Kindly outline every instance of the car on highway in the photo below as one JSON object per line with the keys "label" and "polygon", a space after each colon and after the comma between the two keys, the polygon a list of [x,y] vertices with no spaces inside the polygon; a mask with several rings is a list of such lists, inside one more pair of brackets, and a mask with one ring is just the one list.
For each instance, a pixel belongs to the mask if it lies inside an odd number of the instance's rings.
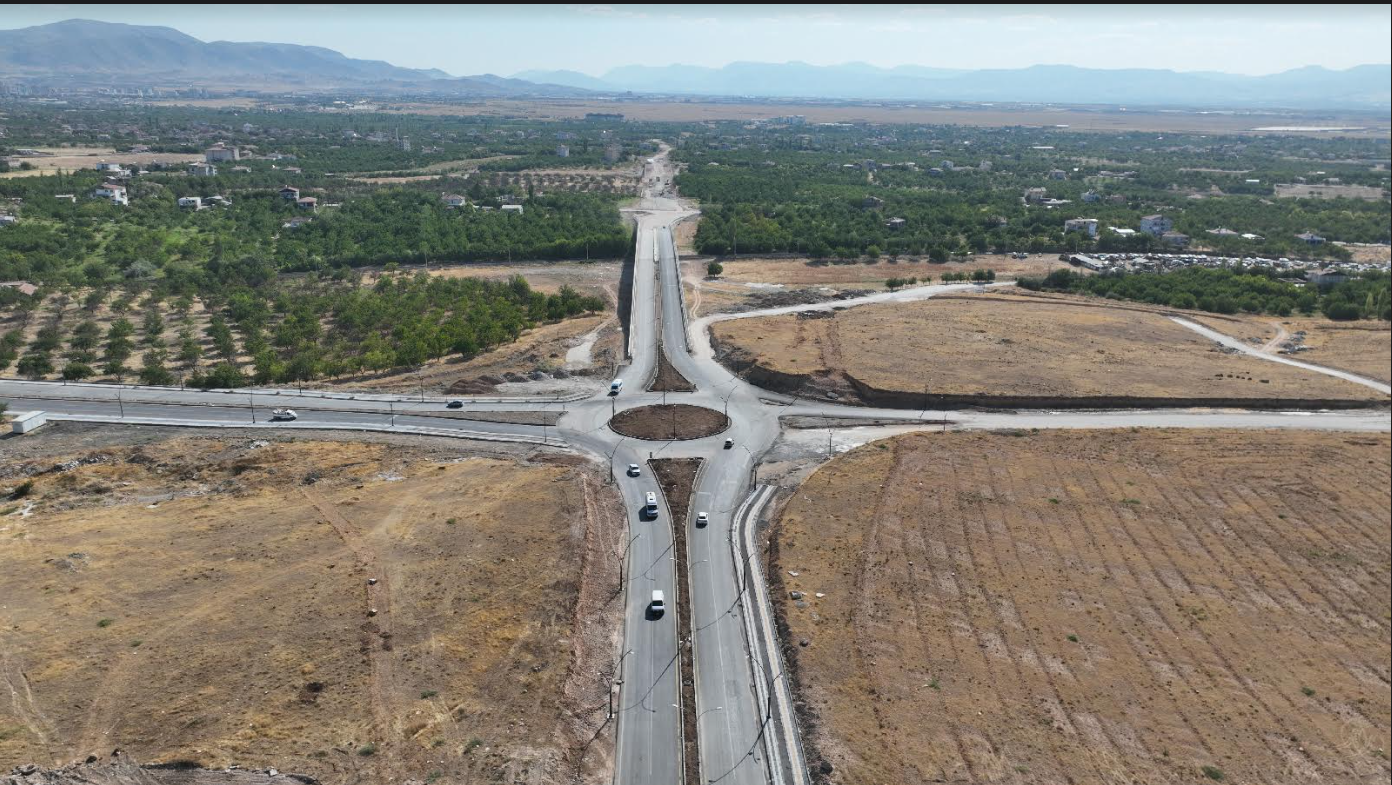
{"label": "car on highway", "polygon": [[464,404],[462,400],[455,399],[447,402],[446,407],[450,409],[458,409],[462,408]]}
{"label": "car on highway", "polygon": [[697,513],[696,520],[696,527],[704,527],[708,525],[709,521],[709,517],[707,512],[702,511]]}
{"label": "car on highway", "polygon": [[653,618],[660,617],[665,613],[665,598],[662,590],[653,590],[649,607],[650,614]]}
{"label": "car on highway", "polygon": [[297,415],[295,411],[287,408],[277,408],[272,411],[271,421],[292,421],[297,419]]}
{"label": "car on highway", "polygon": [[734,445],[734,441],[731,437],[724,440],[724,449],[732,449]]}
{"label": "car on highway", "polygon": [[637,477],[641,475],[641,470],[639,464],[633,463],[628,464],[627,473],[629,477]]}

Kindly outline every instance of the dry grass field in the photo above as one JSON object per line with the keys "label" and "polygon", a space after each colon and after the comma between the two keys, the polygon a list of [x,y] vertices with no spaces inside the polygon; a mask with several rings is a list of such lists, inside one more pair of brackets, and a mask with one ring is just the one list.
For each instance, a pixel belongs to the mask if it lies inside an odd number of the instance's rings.
{"label": "dry grass field", "polygon": [[[69,148],[59,147],[55,148],[34,148],[39,151],[52,154],[44,156],[14,158],[12,164],[15,168],[8,172],[0,173],[0,178],[34,176],[52,174],[59,169],[70,172],[79,169],[94,169],[98,163],[105,161],[125,164],[132,163],[141,165],[158,164],[176,164],[203,160],[203,154],[173,153],[120,153],[113,148],[81,147]],[[21,161],[33,165],[33,169],[21,170],[16,167]]]}
{"label": "dry grass field", "polygon": [[711,329],[721,347],[756,359],[760,366],[779,372],[835,379],[844,373],[878,389],[960,395],[1097,396],[1377,399],[1376,391],[1342,380],[1217,349],[1210,341],[1156,313],[1122,307],[1010,295],[944,295],[922,302],[862,306],[835,313],[831,318],[806,319],[791,315],[716,323]]}
{"label": "dry grass field", "polygon": [[1389,454],[1389,436],[1280,431],[1110,431],[1092,432],[915,434],[858,448],[816,471],[786,504],[771,547],[784,592],[803,591],[801,602],[781,601],[815,751],[833,764],[833,783],[1142,783],[1162,785],[1219,781],[1260,785],[1388,782],[1389,688]]}
{"label": "dry grass field", "polygon": [[[0,493],[34,482],[26,497],[0,505],[0,735],[0,767],[72,760],[121,748],[142,762],[192,761],[208,766],[267,767],[304,772],[327,784],[420,781],[551,783],[606,780],[608,752],[602,738],[580,763],[578,750],[603,722],[606,685],[597,673],[611,664],[619,630],[611,574],[625,519],[599,477],[574,460],[469,458],[450,448],[229,437],[179,437],[137,446],[90,447],[22,458],[11,452],[0,466]],[[60,438],[60,429],[33,439]]]}
{"label": "dry grass field", "polygon": [[[811,123],[837,123],[938,124],[989,127],[1014,126],[1061,127],[1077,131],[1148,131],[1229,133],[1254,132],[1255,128],[1317,126],[1364,129],[1340,132],[1305,132],[1318,136],[1387,136],[1388,120],[1367,114],[1322,117],[1314,124],[1303,116],[1276,114],[1226,114],[1172,111],[1115,110],[1105,107],[1053,107],[1016,109],[985,105],[897,104],[773,103],[685,100],[668,102],[660,101],[510,100],[500,99],[471,103],[410,103],[381,108],[383,112],[443,116],[480,116],[577,119],[588,113],[622,113],[628,121],[689,122],[761,119],[801,114]],[[1271,132],[1291,135],[1299,132]]]}

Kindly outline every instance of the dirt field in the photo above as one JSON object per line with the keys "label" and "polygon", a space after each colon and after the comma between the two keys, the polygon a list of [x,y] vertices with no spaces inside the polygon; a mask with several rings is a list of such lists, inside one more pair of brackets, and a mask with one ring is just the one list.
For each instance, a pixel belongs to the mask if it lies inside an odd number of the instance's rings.
{"label": "dirt field", "polygon": [[657,361],[657,368],[653,381],[648,390],[659,392],[692,392],[697,388],[680,373],[670,361],[665,352],[665,348],[660,346]]}
{"label": "dirt field", "polygon": [[609,421],[611,429],[622,435],[645,440],[682,440],[700,438],[720,433],[730,426],[729,419],[720,411],[684,404],[662,404],[631,408],[619,413]]}
{"label": "dirt field", "polygon": [[[476,103],[435,104],[431,103],[404,104],[382,112],[446,116],[484,116],[574,119],[591,112],[624,114],[626,120],[690,122],[760,119],[801,113],[809,123],[830,122],[911,123],[990,127],[1013,126],[1065,127],[1077,131],[1139,130],[1143,131],[1250,132],[1261,127],[1298,127],[1308,124],[1302,115],[1262,114],[1224,115],[1213,113],[1132,110],[1122,111],[1088,107],[1059,107],[1020,109],[980,106],[859,105],[729,102],[686,99],[679,101],[589,101],[560,99],[556,100],[493,100]],[[1344,117],[1320,117],[1317,126],[1366,129],[1342,132],[1304,132],[1315,136],[1387,136],[1388,120],[1361,114]],[[1301,132],[1270,132],[1290,135]]]}
{"label": "dirt field", "polygon": [[1197,320],[1212,328],[1277,353],[1284,347],[1307,346],[1309,351],[1300,351],[1284,355],[1303,361],[1348,371],[1386,382],[1392,382],[1392,329],[1387,322],[1367,320],[1339,322],[1321,318],[1290,318],[1251,316],[1221,318],[1201,317]]}
{"label": "dirt field", "polygon": [[1279,184],[1274,187],[1277,198],[1351,198],[1375,201],[1386,201],[1386,191],[1381,188],[1367,186],[1349,185],[1287,184]]}
{"label": "dirt field", "polygon": [[946,295],[923,302],[861,306],[813,320],[794,315],[716,323],[712,329],[723,359],[738,365],[755,357],[758,367],[779,374],[800,375],[844,392],[844,374],[880,390],[958,395],[1079,396],[1378,399],[1376,391],[1338,379],[1217,349],[1213,343],[1154,312],[1017,295]]}
{"label": "dirt field", "polygon": [[203,154],[169,153],[121,153],[112,148],[34,148],[41,152],[47,152],[53,155],[30,157],[12,157],[11,164],[15,167],[25,161],[35,168],[28,170],[14,169],[5,173],[0,173],[0,178],[35,176],[53,173],[57,170],[95,169],[97,164],[104,161],[117,163],[146,165],[154,163],[167,164],[203,161]]}
{"label": "dirt field", "polygon": [[584,462],[565,456],[470,458],[457,447],[224,436],[63,426],[9,443],[0,470],[0,495],[33,481],[27,496],[0,505],[0,677],[7,700],[0,701],[0,766],[65,762],[120,747],[143,763],[177,761],[301,771],[328,783],[523,781],[541,783],[607,780],[611,742],[601,736],[582,760],[578,752],[604,722],[606,682],[619,636],[618,607],[601,587],[613,586],[624,524],[622,506]]}
{"label": "dirt field", "polygon": [[800,602],[781,601],[813,750],[833,765],[834,783],[1195,783],[1217,781],[1274,785],[1388,782],[1389,689],[1389,453],[1389,436],[1286,432],[1110,431],[1099,432],[915,434],[861,447],[821,468],[791,497],[770,546],[784,597],[802,591]]}
{"label": "dirt field", "polygon": [[1041,276],[1067,263],[1059,262],[1057,254],[1032,255],[1026,259],[1013,259],[1007,256],[984,254],[965,261],[935,264],[923,260],[902,258],[895,264],[884,259],[872,264],[863,262],[849,263],[813,262],[804,258],[744,258],[721,262],[724,270],[718,278],[706,279],[708,256],[683,260],[683,275],[687,288],[688,301],[697,306],[696,315],[741,309],[751,297],[764,293],[803,288],[823,288],[836,291],[857,290],[883,290],[886,278],[930,277],[938,283],[946,273],[970,273],[978,269],[995,270],[999,280],[1010,280],[1024,275]]}

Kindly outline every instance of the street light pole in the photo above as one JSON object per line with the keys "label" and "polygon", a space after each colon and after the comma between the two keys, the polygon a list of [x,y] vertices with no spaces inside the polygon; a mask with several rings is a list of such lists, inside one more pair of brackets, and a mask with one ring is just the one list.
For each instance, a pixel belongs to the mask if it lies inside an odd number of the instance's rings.
{"label": "street light pole", "polygon": [[124,410],[120,387],[118,387],[117,391],[118,405],[120,413],[120,418],[123,419],[124,417]]}
{"label": "street light pole", "polygon": [[256,423],[255,410],[254,398],[254,394],[248,393],[251,415],[251,421],[254,425]]}

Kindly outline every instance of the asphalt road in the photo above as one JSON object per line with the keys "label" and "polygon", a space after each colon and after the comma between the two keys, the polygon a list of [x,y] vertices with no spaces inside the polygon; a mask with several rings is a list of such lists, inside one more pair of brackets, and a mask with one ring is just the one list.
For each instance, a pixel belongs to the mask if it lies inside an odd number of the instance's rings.
{"label": "asphalt road", "polygon": [[[647,492],[660,492],[645,464],[649,457],[698,457],[705,460],[694,493],[688,540],[699,759],[702,780],[726,783],[803,783],[795,721],[762,583],[744,592],[751,548],[751,515],[737,516],[745,499],[756,509],[768,498],[767,491],[751,498],[753,468],[776,441],[820,443],[830,434],[834,452],[869,439],[923,427],[925,419],[951,418],[953,428],[1266,427],[1387,431],[1392,422],[1388,412],[1302,413],[1220,411],[951,413],[874,409],[804,401],[752,387],[714,362],[706,328],[712,321],[819,307],[803,306],[687,321],[683,310],[681,284],[671,226],[688,212],[672,198],[648,193],[633,212],[638,222],[629,364],[619,370],[623,392],[565,399],[465,399],[463,410],[445,410],[445,398],[283,391],[200,391],[0,380],[0,397],[13,411],[45,410],[55,417],[138,423],[297,429],[340,428],[542,443],[583,452],[609,463],[630,515],[622,585],[625,595],[624,644],[619,653],[615,782],[627,785],[667,785],[682,782],[682,755],[675,613],[652,619],[647,611],[652,591],[661,590],[672,604],[675,575],[670,510],[649,521],[639,514]],[[667,393],[666,399],[726,411],[733,423],[724,434],[683,442],[646,442],[619,436],[606,426],[613,412],[659,402],[665,396],[643,391],[655,370],[659,340],[672,364],[698,388],[694,393]],[[899,421],[898,425],[782,433],[779,418],[788,415]],[[467,420],[469,412],[559,411],[563,414],[555,427]],[[909,301],[974,285],[930,286],[870,296],[865,302]],[[292,423],[265,423],[271,407],[292,407],[300,416]],[[664,153],[645,171],[645,179],[671,180]],[[695,527],[695,512],[708,512],[709,526]],[[643,467],[639,478],[624,473],[630,462]],[[843,307],[860,301],[844,301],[823,307]]]}

